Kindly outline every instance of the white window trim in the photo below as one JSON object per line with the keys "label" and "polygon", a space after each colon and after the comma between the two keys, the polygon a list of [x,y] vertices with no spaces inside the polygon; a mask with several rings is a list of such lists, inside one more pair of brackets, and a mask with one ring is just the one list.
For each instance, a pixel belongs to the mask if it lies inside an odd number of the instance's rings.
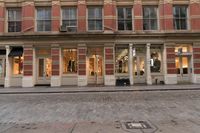
{"label": "white window trim", "polygon": [[[87,6],[86,13],[86,28],[87,32],[103,32],[104,30],[104,8],[101,6]],[[89,30],[89,29],[88,25],[89,27],[88,22],[88,7],[100,7],[102,10],[102,30]]]}

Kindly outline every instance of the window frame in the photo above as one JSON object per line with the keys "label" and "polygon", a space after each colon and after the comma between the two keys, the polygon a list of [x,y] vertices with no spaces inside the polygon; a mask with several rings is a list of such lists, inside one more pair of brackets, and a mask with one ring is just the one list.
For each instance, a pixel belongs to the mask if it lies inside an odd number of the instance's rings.
{"label": "window frame", "polygon": [[158,46],[154,45],[153,45],[151,46],[150,47],[150,59],[152,59],[151,56],[152,52],[153,54],[152,50],[155,50],[156,52],[160,52],[160,72],[152,72],[151,69],[151,65],[150,67],[150,71],[152,75],[158,75],[163,74],[163,68],[164,70],[163,66],[164,68],[163,64],[164,66],[163,61],[163,49],[164,51],[163,46],[159,45]]}
{"label": "window frame", "polygon": [[[78,49],[75,47],[65,47],[61,49],[62,51],[61,52],[62,56],[61,61],[62,59],[62,65],[61,63],[62,67],[62,75],[65,76],[73,76],[78,75]],[[64,73],[64,60],[63,62],[64,55],[64,51],[65,49],[70,50],[68,49],[76,50],[76,72],[70,72]]]}
{"label": "window frame", "polygon": [[[129,6],[118,6],[116,9],[117,19],[116,21],[117,25],[116,23],[117,27],[117,30],[120,31],[133,31],[134,28],[132,27],[134,26],[133,21],[134,23],[133,17],[134,13],[133,15],[133,8]],[[123,9],[123,13],[124,17],[122,20],[120,20],[118,14],[118,9],[121,8]],[[126,29],[125,26],[125,21],[131,21],[131,30]],[[125,19],[126,14],[124,14],[128,12],[127,11],[126,9],[130,9],[131,11],[131,19],[126,19],[128,18]],[[119,30],[119,21],[124,21],[124,30]]]}
{"label": "window frame", "polygon": [[[17,33],[22,32],[22,11],[21,7],[9,7],[7,8],[6,9],[6,17],[7,15],[6,20],[7,18],[6,25],[6,32],[11,33]],[[18,11],[16,10],[20,11],[20,14],[21,18],[19,20],[9,21],[9,10],[11,10]],[[9,22],[14,22],[15,24],[15,31],[9,31]],[[16,31],[17,27],[16,29],[16,23],[19,22],[20,22],[20,31]],[[16,18],[16,14],[15,12],[15,16]]]}
{"label": "window frame", "polygon": [[[43,7],[42,5],[41,7],[39,6],[35,8],[35,30],[36,32],[51,32],[52,30],[52,8],[49,6]],[[38,9],[42,9],[45,10],[49,9],[50,11],[50,19],[46,19],[38,20]],[[43,24],[43,30],[41,30],[39,31],[38,28],[38,21],[50,21],[50,30],[46,31],[48,30],[44,30],[45,28],[45,24]]]}
{"label": "window frame", "polygon": [[[142,8],[143,12],[143,20],[142,18],[143,24],[143,31],[156,31],[160,29],[159,20],[159,7],[156,5],[143,5],[143,10]],[[150,18],[150,14],[148,12],[148,18],[144,18],[144,8],[147,7],[156,8],[156,18]],[[152,29],[151,22],[151,20],[156,20],[156,25],[157,23],[156,28],[157,29]],[[150,21],[147,23],[151,25],[147,26],[151,28],[148,29],[145,29],[144,26],[144,22],[145,20]]]}
{"label": "window frame", "polygon": [[[185,30],[189,30],[190,29],[189,24],[189,6],[187,5],[173,5],[173,26],[174,30],[180,31],[183,30],[184,31]],[[186,9],[186,13],[185,11],[186,15],[186,18],[184,19],[181,17],[180,16],[181,16],[180,13],[181,15],[180,11],[181,7],[185,7]],[[174,13],[175,7],[179,7],[179,17],[177,18],[176,18]],[[186,24],[185,26],[187,27],[184,29],[181,28],[182,27],[181,23],[181,19],[182,20],[185,20]],[[178,20],[179,22],[180,27],[179,25],[180,28],[179,29],[175,26],[175,21]]]}
{"label": "window frame", "polygon": [[[24,72],[24,65],[23,67],[24,63],[24,59],[23,55],[21,56],[16,56],[12,57],[12,76],[15,77],[22,76]],[[16,57],[20,58],[18,59],[22,61],[22,73],[14,74],[14,62]],[[17,64],[19,65],[19,63]],[[21,66],[19,66],[19,67],[20,67]],[[19,71],[19,68],[18,69]]]}
{"label": "window frame", "polygon": [[[86,16],[87,14],[87,23],[86,21],[87,27],[87,31],[90,32],[102,32],[104,29],[104,11],[102,6],[87,6],[87,11]],[[91,21],[101,21],[102,26],[100,30],[98,30],[97,31],[96,26],[94,30],[89,29],[89,12],[89,8],[96,8],[94,9],[99,8],[101,9],[101,19],[94,19],[94,18],[90,20]]]}
{"label": "window frame", "polygon": [[[61,8],[61,25],[63,25],[63,21],[75,21],[76,22],[76,26],[78,29],[78,10],[76,6],[64,6],[62,7]],[[75,9],[76,13],[76,14],[75,18],[77,19],[72,19],[66,20],[68,19],[64,20],[63,17],[64,19],[63,12],[64,9]]]}
{"label": "window frame", "polygon": [[129,71],[129,67],[128,65],[128,71],[126,73],[120,72],[122,73],[118,72],[118,70],[116,66],[116,62],[117,58],[115,57],[117,57],[117,53],[115,52],[117,52],[117,48],[123,49],[127,49],[128,55],[127,54],[128,58],[127,60],[129,66],[129,59],[130,58],[129,55],[129,46],[128,45],[124,45],[118,44],[119,45],[115,45],[115,51],[114,49],[115,54],[114,59],[115,59],[114,66],[114,73],[119,76],[127,76],[128,75],[130,70]]}

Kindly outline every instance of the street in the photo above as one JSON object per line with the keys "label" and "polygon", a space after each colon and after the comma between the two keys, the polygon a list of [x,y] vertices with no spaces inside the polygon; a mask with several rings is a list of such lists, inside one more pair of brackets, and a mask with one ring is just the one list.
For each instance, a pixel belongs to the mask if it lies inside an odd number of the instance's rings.
{"label": "street", "polygon": [[[89,93],[85,92],[77,93],[37,94],[0,94],[0,133],[129,133],[127,132],[136,133],[200,133],[200,90],[179,90],[177,91],[166,91],[118,92],[95,92]],[[126,122],[135,122],[136,124],[133,129],[129,129],[124,126]],[[150,127],[140,127],[140,121],[148,123]]]}

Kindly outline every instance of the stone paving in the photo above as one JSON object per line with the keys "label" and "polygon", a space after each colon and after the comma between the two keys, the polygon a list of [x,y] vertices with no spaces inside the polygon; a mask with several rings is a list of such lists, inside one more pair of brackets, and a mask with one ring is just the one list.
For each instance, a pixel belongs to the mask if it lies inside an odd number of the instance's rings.
{"label": "stone paving", "polygon": [[[150,133],[154,132],[159,133],[199,133],[200,129],[200,90],[194,90],[188,91],[172,91],[136,92],[111,92],[107,93],[103,92],[86,93],[54,94],[6,94],[0,94],[0,133],[125,133],[129,132],[136,133]],[[146,121],[152,125],[152,129],[147,130],[139,129],[135,129],[128,131],[122,126],[124,121]]]}

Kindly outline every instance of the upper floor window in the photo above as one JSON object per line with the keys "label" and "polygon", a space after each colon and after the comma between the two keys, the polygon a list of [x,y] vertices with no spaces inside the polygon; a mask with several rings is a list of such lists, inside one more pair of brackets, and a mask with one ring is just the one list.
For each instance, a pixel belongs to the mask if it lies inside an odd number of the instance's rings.
{"label": "upper floor window", "polygon": [[19,8],[8,8],[8,32],[21,32],[21,9]]}
{"label": "upper floor window", "polygon": [[174,23],[174,29],[179,30],[186,30],[187,28],[187,15],[188,17],[187,12],[187,6],[174,6],[173,9]]}
{"label": "upper floor window", "polygon": [[88,7],[88,30],[95,30],[99,31],[97,30],[102,30],[102,8],[100,7]]}
{"label": "upper floor window", "polygon": [[118,30],[132,30],[132,8],[124,7],[118,7],[117,12],[118,10]]}
{"label": "upper floor window", "polygon": [[51,8],[45,7],[47,8],[45,8],[39,7],[41,8],[37,8],[37,31],[51,31]]}
{"label": "upper floor window", "polygon": [[143,30],[157,30],[158,28],[157,11],[157,7],[155,6],[144,6],[143,9]]}
{"label": "upper floor window", "polygon": [[77,11],[75,7],[64,7],[66,8],[62,8],[62,24],[63,26],[72,27],[76,27],[77,25]]}

